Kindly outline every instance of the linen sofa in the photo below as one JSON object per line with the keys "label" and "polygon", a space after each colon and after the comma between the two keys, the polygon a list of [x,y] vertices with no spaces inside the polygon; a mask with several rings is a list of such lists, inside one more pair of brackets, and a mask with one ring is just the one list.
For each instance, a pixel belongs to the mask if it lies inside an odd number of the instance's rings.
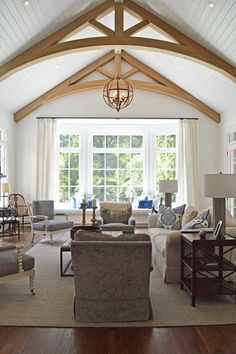
{"label": "linen sofa", "polygon": [[152,258],[150,237],[145,234],[124,234],[114,238],[110,235],[79,230],[75,235],[71,245],[72,261],[72,266],[74,274],[75,288],[74,311],[76,320],[84,322],[103,322],[148,320],[150,316],[150,304],[149,293],[150,273],[152,269]]}
{"label": "linen sofa", "polygon": [[[169,283],[180,282],[180,240],[181,230],[174,230],[156,227],[157,223],[157,214],[150,214],[148,218],[148,229],[147,233],[150,237],[152,242],[152,251],[153,265],[161,272],[164,282]],[[226,210],[226,232],[231,235],[236,236],[236,220],[232,216],[228,210]],[[193,207],[187,207],[183,215],[182,222],[182,227],[188,223],[198,215],[199,215],[198,211]],[[235,252],[230,252],[228,256],[234,264],[236,256]],[[205,229],[209,231],[212,230],[210,222],[209,228]],[[210,211],[211,214],[211,208]]]}

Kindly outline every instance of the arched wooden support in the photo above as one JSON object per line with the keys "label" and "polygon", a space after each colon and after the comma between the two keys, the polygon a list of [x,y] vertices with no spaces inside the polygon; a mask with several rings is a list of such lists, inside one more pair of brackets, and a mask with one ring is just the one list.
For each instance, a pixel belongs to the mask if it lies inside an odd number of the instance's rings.
{"label": "arched wooden support", "polygon": [[[141,6],[130,0],[126,0],[122,3],[116,3],[112,0],[106,0],[101,4],[90,10],[62,28],[0,67],[0,78],[3,79],[10,75],[21,68],[49,57],[66,53],[94,48],[126,48],[133,47],[150,49],[167,52],[174,55],[181,55],[192,60],[196,60],[208,66],[210,66],[218,70],[234,80],[236,79],[236,68],[181,32]],[[149,24],[163,31],[169,36],[175,39],[176,43],[161,40],[132,36],[137,32]],[[63,42],[64,38],[68,38],[76,31],[83,28],[86,25],[91,25],[104,34],[106,37],[87,38]],[[98,19],[106,13],[114,9],[115,15],[115,26],[114,31],[99,22]],[[126,30],[123,25],[125,9],[140,19],[139,23]]]}
{"label": "arched wooden support", "polygon": [[[220,122],[220,115],[210,107],[205,104],[189,93],[159,73],[124,51],[118,54],[111,51],[68,78],[33,101],[15,113],[14,118],[16,122],[20,120],[36,109],[50,101],[73,93],[104,87],[107,82],[107,78],[110,79],[119,73],[122,78],[128,78],[140,71],[155,82],[128,79],[129,81],[134,88],[151,91],[164,94],[184,101],[190,104],[205,114],[218,123]],[[80,81],[83,79],[94,71],[98,71],[105,76],[104,80]],[[114,62],[114,74],[102,66],[113,60]],[[128,63],[132,67],[127,71],[122,74],[121,65],[122,60]]]}

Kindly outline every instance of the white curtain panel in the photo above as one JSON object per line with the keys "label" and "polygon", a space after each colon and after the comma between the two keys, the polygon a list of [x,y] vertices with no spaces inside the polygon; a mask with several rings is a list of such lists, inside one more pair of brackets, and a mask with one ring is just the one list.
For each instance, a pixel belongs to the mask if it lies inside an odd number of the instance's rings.
{"label": "white curtain panel", "polygon": [[53,199],[53,185],[54,169],[55,153],[56,125],[57,123],[55,119],[39,119],[38,122],[37,148],[37,178],[36,191],[37,199],[44,200]]}
{"label": "white curtain panel", "polygon": [[184,203],[189,206],[198,206],[198,176],[197,139],[197,120],[193,119],[179,119],[179,139],[178,162],[178,203]]}

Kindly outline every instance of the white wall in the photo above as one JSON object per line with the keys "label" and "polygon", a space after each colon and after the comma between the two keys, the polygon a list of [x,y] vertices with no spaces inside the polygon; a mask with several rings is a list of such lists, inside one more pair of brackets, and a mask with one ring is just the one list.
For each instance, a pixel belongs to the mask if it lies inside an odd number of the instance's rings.
{"label": "white wall", "polygon": [[10,183],[11,185],[12,190],[14,190],[15,186],[15,165],[14,161],[15,157],[15,124],[13,119],[13,115],[8,111],[0,107],[0,129],[6,130],[8,133],[8,141],[9,141],[7,154],[8,164],[8,169],[6,179],[6,181]]}
{"label": "white wall", "polygon": [[[124,117],[175,117],[179,118],[194,117],[199,118],[199,179],[201,207],[209,206],[209,200],[202,198],[202,179],[204,173],[218,171],[218,154],[215,147],[218,146],[218,125],[196,109],[189,105],[173,98],[158,94],[136,90],[133,102],[126,108],[118,113],[106,105],[102,97],[102,92],[96,91],[89,91],[79,94],[75,94],[50,102],[28,116],[16,124],[16,171],[22,171],[17,176],[16,186],[18,191],[26,196],[27,201],[35,198],[35,188],[36,174],[35,165],[37,130],[37,116],[54,116],[107,117],[115,118]],[[145,120],[137,120],[137,123],[143,124]]]}

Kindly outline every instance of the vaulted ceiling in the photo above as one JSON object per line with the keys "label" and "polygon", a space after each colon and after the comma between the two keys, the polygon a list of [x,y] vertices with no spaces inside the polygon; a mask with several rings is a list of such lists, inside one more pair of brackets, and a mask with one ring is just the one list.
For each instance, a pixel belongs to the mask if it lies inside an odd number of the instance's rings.
{"label": "vaulted ceiling", "polygon": [[236,0],[215,0],[212,8],[208,6],[209,0],[145,0],[133,1],[129,0],[119,1],[107,0],[103,1],[87,0],[30,0],[29,6],[24,6],[23,0],[0,0],[0,9],[1,40],[0,47],[0,105],[15,114],[15,121],[19,120],[35,109],[55,98],[89,89],[100,89],[117,71],[129,80],[135,88],[169,95],[185,101],[201,111],[217,122],[220,122],[220,115],[230,109],[235,111],[236,93],[235,81],[236,77]]}

